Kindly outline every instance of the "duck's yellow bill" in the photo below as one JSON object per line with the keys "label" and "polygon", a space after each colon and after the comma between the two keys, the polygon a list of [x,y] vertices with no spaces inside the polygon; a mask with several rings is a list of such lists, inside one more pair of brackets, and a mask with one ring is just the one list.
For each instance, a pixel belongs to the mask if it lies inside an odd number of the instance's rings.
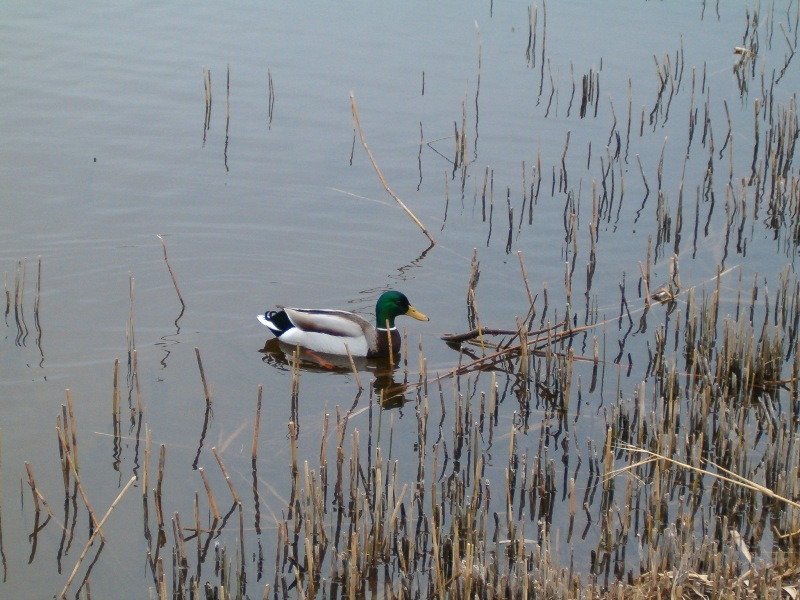
{"label": "duck's yellow bill", "polygon": [[416,310],[413,306],[410,306],[405,314],[410,317],[422,321],[429,321],[428,317],[422,313]]}

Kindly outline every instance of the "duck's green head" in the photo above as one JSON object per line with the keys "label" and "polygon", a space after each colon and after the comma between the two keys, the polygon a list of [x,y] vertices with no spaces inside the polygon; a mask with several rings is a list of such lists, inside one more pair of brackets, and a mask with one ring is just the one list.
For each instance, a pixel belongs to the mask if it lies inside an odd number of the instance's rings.
{"label": "duck's green head", "polygon": [[382,329],[386,329],[388,320],[388,328],[396,327],[394,321],[397,316],[405,315],[421,321],[428,321],[429,318],[415,309],[404,294],[396,291],[387,291],[381,295],[376,304],[376,318],[377,328]]}

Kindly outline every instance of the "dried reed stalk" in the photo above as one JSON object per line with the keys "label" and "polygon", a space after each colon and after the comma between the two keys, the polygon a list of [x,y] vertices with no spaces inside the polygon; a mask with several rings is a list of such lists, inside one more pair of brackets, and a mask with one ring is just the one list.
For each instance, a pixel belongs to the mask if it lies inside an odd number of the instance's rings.
{"label": "dried reed stalk", "polygon": [[201,376],[202,385],[203,385],[205,399],[207,405],[211,404],[211,396],[209,391],[205,374],[201,359],[199,348],[195,346],[195,351],[198,364]]}
{"label": "dried reed stalk", "polygon": [[251,453],[251,458],[254,462],[257,456],[258,438],[259,434],[261,409],[262,399],[263,385],[259,384],[258,388],[256,413],[254,425]]}
{"label": "dried reed stalk", "polygon": [[164,528],[164,523],[162,507],[162,489],[165,460],[166,448],[165,444],[160,444],[159,463],[156,485],[154,492],[157,520],[158,525],[160,530]]}
{"label": "dried reed stalk", "polygon": [[68,590],[78,570],[95,539],[105,522],[124,495],[136,480],[134,475],[120,492],[107,511],[90,537],[73,570],[59,596],[60,598],[65,599]]}
{"label": "dried reed stalk", "polygon": [[[348,345],[345,343],[345,347],[350,364],[352,370],[358,387],[359,391],[363,390],[363,386],[361,382],[354,360]],[[390,341],[390,346],[389,344],[390,352],[390,360],[391,358],[391,338]]]}
{"label": "dried reed stalk", "polygon": [[72,398],[70,389],[66,389],[66,393],[67,405],[69,417],[69,424],[72,446],[72,455],[71,459],[74,463],[75,470],[79,470],[79,460],[77,438]]}
{"label": "dried reed stalk", "polygon": [[218,451],[216,447],[212,447],[212,451],[218,463],[222,473],[228,485],[235,502],[240,505],[241,503],[232,481],[230,477]]}
{"label": "dried reed stalk", "polygon": [[181,294],[177,281],[168,259],[166,247],[163,237],[160,234],[156,236],[160,239],[162,246],[164,258],[165,261],[179,300],[184,308],[186,306]]}
{"label": "dried reed stalk", "polygon": [[65,457],[74,477],[76,485],[81,495],[94,527],[98,531],[102,541],[105,542],[106,540],[104,535],[97,520],[79,476],[76,464],[72,457],[67,445],[67,441],[65,433],[61,428],[57,427],[57,433],[62,446],[64,450]]}
{"label": "dried reed stalk", "polygon": [[[199,466],[198,470],[203,480],[204,486],[206,490],[209,503],[213,513],[215,521],[219,521],[222,518],[218,510],[214,497],[208,478],[203,468]],[[199,528],[197,533],[199,537]]]}
{"label": "dried reed stalk", "polygon": [[387,192],[414,221],[431,242],[431,246],[435,244],[435,241],[421,222],[394,192],[390,189],[381,172],[374,157],[371,152],[366,142],[363,132],[357,107],[352,91],[350,94],[353,117],[357,125],[360,139],[363,146],[384,188]]}
{"label": "dried reed stalk", "polygon": [[629,471],[637,467],[657,461],[667,462],[681,468],[689,470],[721,480],[762,494],[772,499],[779,501],[795,508],[800,508],[800,502],[791,499],[776,493],[770,489],[709,461],[704,461],[726,474],[724,475],[677,460],[656,452],[625,443],[615,445],[617,449],[629,452],[643,454],[648,457],[643,460],[635,462],[615,470],[608,470],[604,476],[608,480],[622,472]]}

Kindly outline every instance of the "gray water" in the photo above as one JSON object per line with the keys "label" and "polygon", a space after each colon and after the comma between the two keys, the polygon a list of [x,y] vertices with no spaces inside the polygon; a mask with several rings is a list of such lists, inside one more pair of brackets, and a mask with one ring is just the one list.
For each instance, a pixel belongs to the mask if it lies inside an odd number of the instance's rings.
{"label": "gray water", "polygon": [[[517,253],[521,252],[539,306],[547,288],[551,318],[564,317],[564,264],[573,257],[564,226],[566,192],[559,189],[559,171],[569,131],[565,165],[579,220],[573,311],[582,321],[587,290],[601,320],[618,315],[622,280],[629,300],[641,302],[639,263],[647,260],[648,235],[655,241],[657,167],[664,148],[663,185],[670,211],[676,208],[681,176],[686,177],[685,222],[679,253],[683,286],[701,285],[721,269],[741,266],[743,281],[773,277],[797,254],[758,220],[748,224],[746,251],[726,244],[723,200],[710,219],[704,204],[696,235],[694,207],[709,157],[696,132],[684,173],[692,70],[696,76],[695,109],[708,99],[718,154],[727,134],[725,102],[733,125],[730,146],[716,161],[715,194],[724,199],[730,161],[735,185],[751,173],[754,99],[762,92],[758,75],[741,95],[733,69],[751,5],[740,1],[715,8],[701,3],[550,3],[538,10],[536,55],[527,58],[529,5],[522,3],[283,4],[117,3],[0,5],[0,267],[13,297],[15,273],[25,269],[23,330],[18,329],[12,309],[0,330],[0,500],[4,562],[0,597],[47,596],[60,592],[89,534],[81,512],[75,542],[59,563],[60,528],[53,522],[38,534],[38,549],[32,552],[33,508],[24,462],[30,463],[40,489],[59,517],[63,496],[55,426],[68,388],[74,401],[83,479],[94,509],[102,515],[131,475],[141,473],[143,427],[129,415],[124,392],[121,443],[112,436],[112,382],[115,356],[126,379],[131,315],[145,417],[155,449],[166,443],[165,514],[191,519],[194,492],[204,488],[194,466],[204,466],[220,494],[225,486],[209,448],[218,447],[237,486],[248,487],[251,430],[258,385],[265,388],[258,475],[271,486],[261,513],[278,519],[288,494],[291,373],[259,352],[270,335],[254,318],[276,304],[350,309],[369,316],[382,289],[401,289],[431,322],[397,321],[409,331],[409,367],[415,370],[420,342],[431,374],[448,372],[459,357],[439,336],[468,329],[466,295],[473,247],[482,266],[476,300],[483,326],[512,328],[529,306]],[[99,597],[141,598],[153,583],[147,567],[138,483],[104,527],[108,542],[91,574],[91,591]],[[356,384],[352,373],[303,371],[298,415],[302,456],[315,456],[324,414],[352,404]],[[601,406],[614,398],[619,373],[625,396],[644,378],[647,333],[630,337],[617,325],[607,327],[609,360],[624,337],[634,369],[609,368],[607,384],[586,395],[575,439],[605,438]],[[613,127],[621,134],[624,189],[615,163],[616,202],[597,235],[597,268],[589,291],[585,283],[593,184],[599,187]],[[768,14],[794,39],[796,3],[762,7],[761,54],[767,79],[783,65],[786,44]],[[355,133],[349,93],[353,92],[368,144],[389,186],[423,222],[437,242],[434,247],[384,190]],[[669,108],[648,121],[659,88],[655,68],[667,56],[683,81]],[[417,424],[408,408],[395,409],[395,447],[412,453]],[[460,169],[453,176],[454,132],[465,115],[469,168],[462,195]],[[800,72],[793,63],[772,91],[774,102],[787,108],[800,83]],[[599,72],[598,106],[580,118],[581,77]],[[205,402],[194,348],[199,348],[213,397],[213,414],[202,441]],[[542,180],[537,203],[524,209],[523,162],[527,186],[539,160]],[[654,255],[653,280],[666,282],[674,238]],[[486,167],[493,171],[492,221],[483,218],[481,194]],[[272,561],[275,529],[267,527],[249,539],[248,554],[259,544]],[[182,312],[157,236],[162,235],[186,306]],[[39,256],[42,270],[38,327],[32,314]],[[212,83],[210,125],[206,131],[205,69]],[[574,542],[579,565],[592,542]],[[515,220],[509,248],[507,189]],[[647,200],[636,156],[640,156],[651,193]],[[591,354],[590,338],[577,342],[578,353]],[[508,424],[514,408],[507,404],[499,411]],[[738,274],[722,283],[732,296]],[[270,112],[269,77],[274,85],[274,106]]]}

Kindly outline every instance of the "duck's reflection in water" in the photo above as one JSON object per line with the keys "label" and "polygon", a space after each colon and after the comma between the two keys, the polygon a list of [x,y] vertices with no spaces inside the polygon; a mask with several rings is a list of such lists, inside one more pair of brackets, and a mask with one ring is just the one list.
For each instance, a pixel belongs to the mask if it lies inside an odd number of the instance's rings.
{"label": "duck's reflection in water", "polygon": [[[305,372],[330,373],[345,375],[354,373],[353,366],[358,371],[362,385],[366,383],[365,379],[373,377],[373,390],[384,408],[392,408],[401,406],[406,402],[414,400],[413,392],[419,386],[408,382],[407,375],[396,362],[393,366],[388,359],[368,359],[361,357],[353,357],[353,365],[347,356],[342,356],[316,353],[298,347],[298,368]],[[295,348],[281,342],[275,338],[270,338],[258,352],[263,353],[262,361],[280,370],[292,371]]]}

